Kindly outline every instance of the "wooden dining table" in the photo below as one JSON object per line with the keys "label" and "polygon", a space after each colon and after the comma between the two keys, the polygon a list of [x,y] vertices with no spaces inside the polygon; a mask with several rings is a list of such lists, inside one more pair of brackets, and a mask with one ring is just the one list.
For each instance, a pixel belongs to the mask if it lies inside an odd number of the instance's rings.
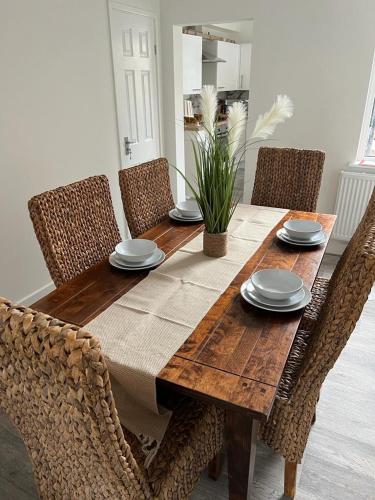
{"label": "wooden dining table", "polygon": [[[255,254],[251,256],[229,286],[200,322],[193,332],[158,375],[157,380],[158,400],[163,403],[177,394],[199,399],[223,407],[226,411],[226,428],[228,463],[229,491],[230,500],[250,499],[256,449],[257,427],[269,417],[288,356],[303,314],[303,310],[286,313],[269,312],[257,309],[244,301],[239,293],[241,285],[256,270],[268,268],[281,268],[294,271],[302,278],[306,287],[311,289],[318,272],[335,220],[334,215],[289,211],[271,231]],[[32,305],[33,309],[43,312],[66,322],[75,324],[83,327],[147,276],[147,271],[123,271],[113,268],[106,258],[67,283],[62,285]],[[165,220],[141,236],[154,240],[165,253],[167,258],[193,238],[204,229],[202,223],[181,223]],[[291,246],[276,239],[276,231],[291,217],[320,221],[328,240],[323,244],[311,247]]]}

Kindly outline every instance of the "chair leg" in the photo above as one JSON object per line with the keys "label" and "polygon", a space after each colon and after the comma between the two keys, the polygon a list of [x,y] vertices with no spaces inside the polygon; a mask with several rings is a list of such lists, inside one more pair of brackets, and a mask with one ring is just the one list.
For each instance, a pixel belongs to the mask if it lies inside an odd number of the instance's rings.
{"label": "chair leg", "polygon": [[298,464],[285,461],[284,480],[284,495],[292,499],[294,499],[296,491],[296,487],[297,469]]}
{"label": "chair leg", "polygon": [[222,453],[219,452],[211,461],[208,466],[208,476],[212,479],[216,481],[220,476],[222,468],[222,466],[223,458]]}

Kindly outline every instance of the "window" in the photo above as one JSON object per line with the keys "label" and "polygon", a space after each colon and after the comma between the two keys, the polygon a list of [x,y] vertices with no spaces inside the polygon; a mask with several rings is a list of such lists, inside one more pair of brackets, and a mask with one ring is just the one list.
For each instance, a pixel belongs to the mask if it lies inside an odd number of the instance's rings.
{"label": "window", "polygon": [[375,56],[374,58],[371,75],[369,85],[366,105],[363,120],[359,145],[357,153],[357,162],[361,165],[366,165],[375,166]]}
{"label": "window", "polygon": [[369,131],[367,143],[364,157],[365,161],[366,159],[370,160],[375,161],[375,99],[374,99],[373,103],[371,116],[369,126]]}

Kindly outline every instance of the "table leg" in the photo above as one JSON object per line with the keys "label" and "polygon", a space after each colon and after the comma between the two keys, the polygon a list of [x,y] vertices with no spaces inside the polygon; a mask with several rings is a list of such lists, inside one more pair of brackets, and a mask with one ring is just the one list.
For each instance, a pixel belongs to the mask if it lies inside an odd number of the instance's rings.
{"label": "table leg", "polygon": [[223,458],[223,456],[221,452],[219,452],[211,461],[208,466],[208,476],[212,479],[216,481],[218,480],[221,474]]}
{"label": "table leg", "polygon": [[226,431],[227,443],[228,465],[229,489],[229,500],[248,500],[251,496],[256,450],[256,442],[257,438],[258,422],[251,417],[235,411],[227,410],[226,417]]}

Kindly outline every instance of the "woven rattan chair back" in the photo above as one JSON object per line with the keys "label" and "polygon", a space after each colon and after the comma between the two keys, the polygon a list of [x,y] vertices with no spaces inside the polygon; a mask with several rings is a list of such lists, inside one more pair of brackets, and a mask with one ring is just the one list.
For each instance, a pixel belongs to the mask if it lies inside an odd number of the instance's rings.
{"label": "woven rattan chair back", "polygon": [[48,268],[55,285],[58,286],[72,279],[82,272],[106,257],[113,251],[115,246],[121,240],[113,209],[108,179],[103,175],[88,178],[78,182],[49,191],[33,197],[28,204],[31,219]]}
{"label": "woven rattan chair back", "polygon": [[114,499],[125,498],[138,499],[151,497],[143,472],[138,466],[124,437],[115,407],[110,385],[108,371],[98,341],[79,327],[69,325],[27,308],[12,305],[5,299],[0,298],[0,406],[19,430],[28,449],[33,465],[37,485],[41,499],[65,498],[74,499]]}
{"label": "woven rattan chair back", "polygon": [[319,389],[329,371],[334,365],[339,355],[346,344],[359,318],[375,280],[375,194],[371,199],[363,220],[353,238],[347,252],[343,256],[337,271],[333,274],[321,315],[316,325],[311,342],[307,351],[296,389],[296,394],[301,394],[301,390],[308,394],[310,388]]}
{"label": "woven rattan chair back", "polygon": [[134,167],[124,169],[119,172],[119,180],[124,210],[130,232],[133,238],[142,234],[159,223],[168,216],[168,212],[174,207],[174,203],[170,185],[169,170],[168,161],[164,158],[160,158]]}
{"label": "woven rattan chair back", "polygon": [[324,152],[313,150],[303,150],[287,148],[276,148],[260,147],[258,156],[255,180],[252,196],[251,203],[255,205],[276,207],[302,211],[315,212],[320,188],[325,156]]}
{"label": "woven rattan chair back", "polygon": [[297,335],[301,339],[306,339],[297,350],[293,344],[294,358],[288,360],[286,378],[283,382],[269,420],[262,428],[262,439],[276,451],[281,452],[288,462],[296,463],[301,461],[305,449],[321,387],[327,375],[334,365],[354,329],[375,280],[375,193],[374,191],[362,220],[340,260],[329,283],[327,294],[319,317],[311,333],[300,331]]}

